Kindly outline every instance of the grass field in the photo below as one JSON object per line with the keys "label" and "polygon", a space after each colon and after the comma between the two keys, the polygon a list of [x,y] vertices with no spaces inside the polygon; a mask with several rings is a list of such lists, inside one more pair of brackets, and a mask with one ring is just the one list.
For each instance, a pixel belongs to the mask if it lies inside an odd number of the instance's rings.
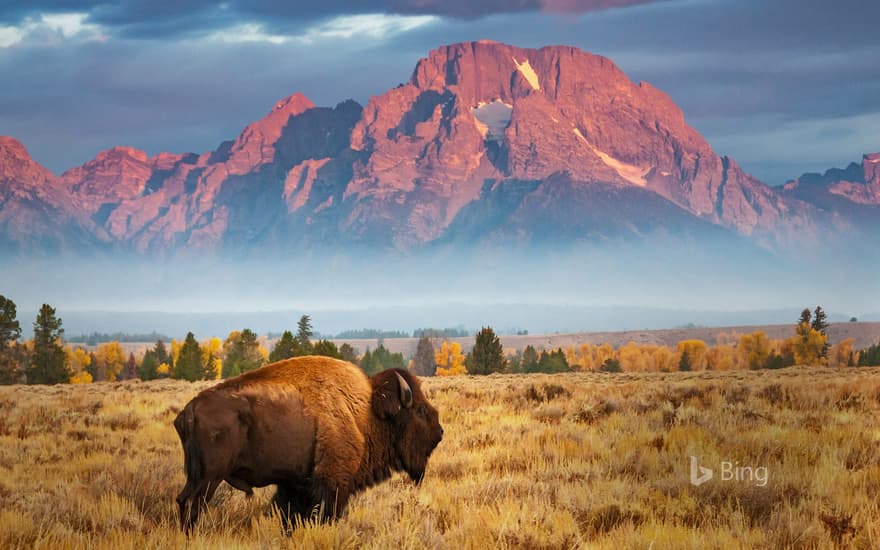
{"label": "grass field", "polygon": [[[417,488],[401,475],[354,498],[344,519],[330,525],[307,524],[286,538],[269,506],[272,489],[259,489],[253,499],[223,485],[190,540],[178,531],[174,498],[183,484],[182,452],[171,420],[193,394],[210,384],[167,381],[44,387],[0,386],[0,547],[86,548],[159,547],[432,548],[783,548],[880,548],[880,369],[792,369],[713,373],[514,375],[425,380],[427,395],[439,410],[446,435],[430,461],[424,484]],[[723,461],[767,469],[766,485],[753,480],[724,480],[718,467]],[[715,478],[697,487],[690,483],[690,455],[715,470]]]}

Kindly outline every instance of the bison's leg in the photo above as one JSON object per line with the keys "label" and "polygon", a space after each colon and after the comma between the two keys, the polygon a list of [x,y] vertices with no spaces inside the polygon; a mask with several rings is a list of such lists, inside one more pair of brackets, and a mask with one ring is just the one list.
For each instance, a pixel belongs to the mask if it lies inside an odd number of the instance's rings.
{"label": "bison's leg", "polygon": [[308,518],[312,505],[312,499],[309,487],[301,483],[290,482],[277,485],[277,490],[273,502],[273,506],[277,508],[281,517],[284,529],[289,532],[294,526],[297,518],[304,520]]}
{"label": "bison's leg", "polygon": [[220,480],[205,480],[201,481],[196,484],[191,484],[189,479],[183,490],[177,499],[179,507],[180,519],[182,528],[188,533],[192,531],[202,510],[213,497],[216,490],[220,483]]}
{"label": "bison's leg", "polygon": [[321,522],[335,519],[341,516],[345,510],[349,497],[348,481],[347,478],[337,479],[324,479],[314,479],[312,490],[312,509],[310,512],[316,514],[318,518]]}
{"label": "bison's leg", "polygon": [[317,507],[318,518],[322,521],[338,518],[344,512],[348,502],[350,482],[360,466],[364,444],[364,436],[358,429],[353,417],[350,422],[327,426],[318,432],[316,440],[315,456],[319,457],[312,473],[312,486],[313,506]]}

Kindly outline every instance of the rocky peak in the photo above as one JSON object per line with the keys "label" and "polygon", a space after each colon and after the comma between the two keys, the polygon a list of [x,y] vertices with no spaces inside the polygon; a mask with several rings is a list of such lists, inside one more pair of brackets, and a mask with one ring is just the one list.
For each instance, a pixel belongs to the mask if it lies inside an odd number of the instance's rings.
{"label": "rocky peak", "polygon": [[276,103],[272,110],[263,118],[247,127],[232,144],[228,152],[227,167],[232,174],[245,174],[261,164],[272,162],[276,153],[274,145],[279,139],[290,118],[301,114],[315,107],[313,103],[301,93],[296,93]]}
{"label": "rocky peak", "polygon": [[22,143],[12,137],[0,136],[0,182],[32,186],[46,184],[53,181],[55,177],[51,172],[32,159],[30,155]]}
{"label": "rocky peak", "polygon": [[864,154],[861,163],[852,162],[845,169],[835,168],[830,169],[823,173],[807,173],[792,181],[786,183],[783,189],[788,194],[826,207],[829,198],[842,198],[857,204],[873,206],[880,205],[880,153]]}

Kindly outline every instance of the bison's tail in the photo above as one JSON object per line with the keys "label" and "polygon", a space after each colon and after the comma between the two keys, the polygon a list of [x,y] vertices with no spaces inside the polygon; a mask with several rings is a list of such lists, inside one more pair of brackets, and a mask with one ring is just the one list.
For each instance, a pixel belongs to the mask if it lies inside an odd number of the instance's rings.
{"label": "bison's tail", "polygon": [[176,418],[174,424],[183,446],[184,454],[184,466],[187,479],[196,482],[202,479],[203,470],[201,453],[195,433],[195,417],[192,404],[190,402]]}

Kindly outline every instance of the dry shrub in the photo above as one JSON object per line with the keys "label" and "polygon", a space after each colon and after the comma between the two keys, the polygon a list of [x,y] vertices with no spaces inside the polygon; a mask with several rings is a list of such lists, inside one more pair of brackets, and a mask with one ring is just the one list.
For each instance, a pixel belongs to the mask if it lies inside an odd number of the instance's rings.
{"label": "dry shrub", "polygon": [[588,424],[594,424],[609,416],[614,413],[620,413],[622,409],[618,401],[601,399],[598,403],[591,407],[587,408],[582,408],[576,413],[574,418],[577,423]]}
{"label": "dry shrub", "polygon": [[864,395],[856,389],[851,387],[842,387],[838,393],[835,402],[835,407],[841,410],[852,410],[850,409],[861,410],[866,406],[866,400]]}
{"label": "dry shrub", "polygon": [[763,387],[762,389],[757,392],[757,396],[772,405],[782,405],[788,402],[786,390],[778,383],[774,383]]}
{"label": "dry shrub", "polygon": [[764,527],[770,524],[775,512],[783,505],[796,506],[803,497],[803,490],[789,483],[769,483],[765,486],[759,486],[747,481],[728,481],[714,480],[693,489],[696,497],[706,507],[717,510],[728,509],[740,511],[751,527]]}
{"label": "dry shrub", "polygon": [[849,545],[846,544],[856,533],[856,529],[852,520],[852,515],[840,513],[823,513],[819,516],[823,525],[834,542],[836,547],[845,547]]}
{"label": "dry shrub", "polygon": [[731,405],[746,403],[751,395],[751,388],[745,385],[729,384],[722,388],[721,392],[726,402]]}
{"label": "dry shrub", "polygon": [[645,519],[644,514],[637,510],[629,508],[623,508],[617,504],[611,504],[594,508],[575,516],[581,528],[588,536],[593,537],[606,533],[624,524],[629,524],[635,526],[642,524]]}
{"label": "dry shrub", "polygon": [[559,397],[570,397],[572,392],[557,384],[544,384],[541,388],[531,385],[526,389],[525,394],[526,399],[535,402],[548,402]]}
{"label": "dry shrub", "polygon": [[880,464],[880,450],[877,443],[864,435],[859,435],[852,440],[851,446],[844,459],[844,464],[847,470],[853,471]]}
{"label": "dry shrub", "polygon": [[558,424],[566,414],[563,408],[557,405],[548,404],[544,404],[533,412],[533,417],[537,420],[551,424]]}

